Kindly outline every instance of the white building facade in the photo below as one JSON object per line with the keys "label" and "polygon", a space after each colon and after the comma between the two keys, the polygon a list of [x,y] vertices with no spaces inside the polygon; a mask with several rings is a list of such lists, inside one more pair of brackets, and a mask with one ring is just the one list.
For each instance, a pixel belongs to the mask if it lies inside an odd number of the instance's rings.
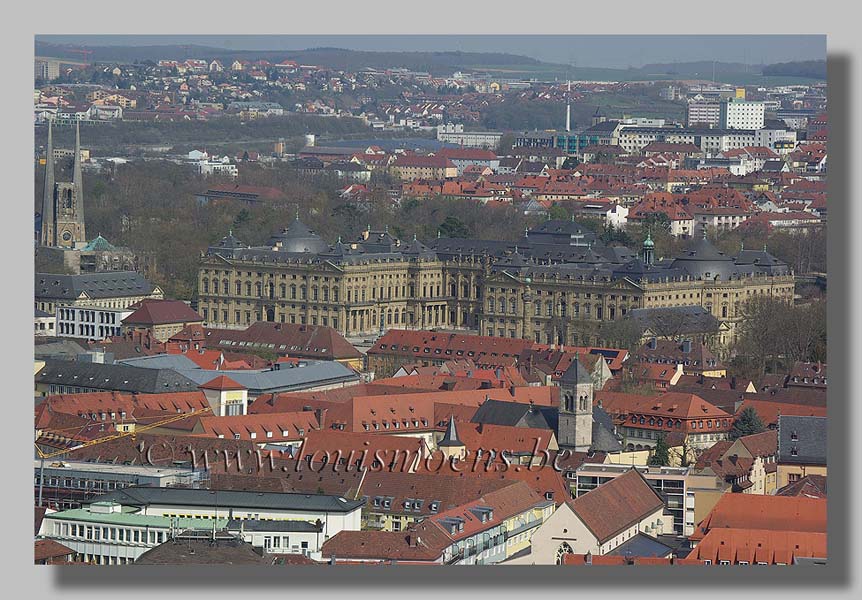
{"label": "white building facade", "polygon": [[755,101],[750,101],[733,98],[725,101],[721,103],[721,112],[720,127],[727,129],[759,130],[764,127],[765,108],[763,102]]}

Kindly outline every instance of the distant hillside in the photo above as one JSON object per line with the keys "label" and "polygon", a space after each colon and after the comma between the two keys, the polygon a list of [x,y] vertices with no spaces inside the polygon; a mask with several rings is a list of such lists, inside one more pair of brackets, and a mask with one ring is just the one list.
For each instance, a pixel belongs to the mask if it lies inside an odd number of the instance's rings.
{"label": "distant hillside", "polygon": [[695,61],[691,62],[647,64],[637,70],[645,73],[665,75],[676,78],[711,78],[714,66],[716,77],[725,77],[729,75],[760,73],[761,69],[759,66],[747,65],[740,63],[730,63],[706,61]]}
{"label": "distant hillside", "polygon": [[[355,71],[365,67],[382,68],[402,67],[412,70],[429,72],[435,75],[450,74],[457,69],[468,69],[473,65],[492,65],[496,67],[523,68],[533,68],[547,64],[528,57],[506,53],[442,52],[380,52],[358,51],[336,48],[314,48],[297,51],[244,51],[193,45],[165,45],[161,46],[86,46],[92,53],[89,60],[97,62],[116,62],[157,61],[163,59],[174,59],[183,60],[189,58],[227,60],[225,59],[265,60],[276,62],[288,59],[307,64],[342,70]],[[82,46],[59,45],[36,41],[35,55],[80,60],[80,53],[72,52]]]}
{"label": "distant hillside", "polygon": [[763,71],[763,75],[784,76],[801,77],[826,80],[827,76],[827,68],[825,59],[816,61],[804,61],[780,63],[764,66]]}

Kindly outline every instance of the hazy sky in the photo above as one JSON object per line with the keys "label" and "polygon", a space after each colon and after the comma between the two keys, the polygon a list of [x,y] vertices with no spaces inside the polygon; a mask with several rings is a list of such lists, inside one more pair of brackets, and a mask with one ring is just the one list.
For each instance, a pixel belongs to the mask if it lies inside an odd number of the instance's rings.
{"label": "hazy sky", "polygon": [[323,46],[372,51],[440,51],[505,52],[528,56],[542,61],[575,65],[581,67],[638,67],[648,63],[712,60],[758,64],[826,58],[826,37],[819,35],[681,35],[677,36],[659,35],[576,35],[570,36],[452,35],[216,35],[46,35],[37,37],[40,41],[97,46],[192,44],[241,50],[297,50]]}

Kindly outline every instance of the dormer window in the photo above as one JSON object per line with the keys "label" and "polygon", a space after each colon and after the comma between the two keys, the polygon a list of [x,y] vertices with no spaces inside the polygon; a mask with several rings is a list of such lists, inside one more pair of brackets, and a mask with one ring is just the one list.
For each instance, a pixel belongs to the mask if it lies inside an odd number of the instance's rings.
{"label": "dormer window", "polygon": [[796,431],[792,431],[790,437],[791,441],[798,441],[798,434]]}

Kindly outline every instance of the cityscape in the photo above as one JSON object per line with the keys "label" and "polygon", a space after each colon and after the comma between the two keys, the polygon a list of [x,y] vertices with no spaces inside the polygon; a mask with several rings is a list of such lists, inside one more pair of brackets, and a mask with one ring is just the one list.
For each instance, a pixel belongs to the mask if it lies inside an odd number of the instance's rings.
{"label": "cityscape", "polygon": [[691,59],[613,68],[588,54],[555,62],[515,53],[338,48],[240,49],[197,43],[68,43],[36,35],[34,67],[34,563],[91,566],[239,564],[277,567],[305,565],[812,566],[827,565],[827,267],[828,95],[825,53],[773,62]]}

